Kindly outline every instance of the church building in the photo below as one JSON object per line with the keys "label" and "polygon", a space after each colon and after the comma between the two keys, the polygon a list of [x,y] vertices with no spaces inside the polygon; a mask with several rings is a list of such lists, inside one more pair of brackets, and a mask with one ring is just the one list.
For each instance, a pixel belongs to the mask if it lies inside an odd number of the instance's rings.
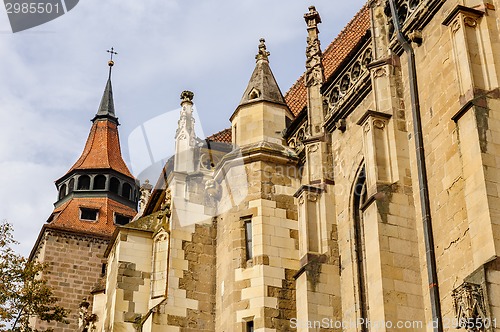
{"label": "church building", "polygon": [[315,331],[500,331],[500,0],[370,0],[324,50],[319,40],[320,13],[311,5],[304,16],[307,35],[305,72],[284,96],[271,70],[272,58],[263,38],[258,44],[255,67],[238,106],[230,118],[231,127],[204,139],[196,136],[193,113],[194,92],[182,91],[178,127],[175,137],[175,154],[166,163],[156,182],[139,185],[121,158],[110,79],[95,119],[84,152],[73,168],[56,182],[60,195],[30,257],[51,263],[47,278],[74,313],[69,327],[57,326],[56,331],[232,332]]}

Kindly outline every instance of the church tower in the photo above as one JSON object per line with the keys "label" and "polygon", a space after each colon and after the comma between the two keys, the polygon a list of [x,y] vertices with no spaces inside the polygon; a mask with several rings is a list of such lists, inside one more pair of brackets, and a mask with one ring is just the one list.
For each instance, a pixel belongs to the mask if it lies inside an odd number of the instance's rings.
{"label": "church tower", "polygon": [[114,62],[109,60],[109,75],[98,111],[92,120],[92,126],[82,154],[69,171],[55,182],[58,192],[58,196],[53,212],[42,229],[29,259],[47,263],[49,267],[45,276],[57,297],[61,298],[61,306],[71,310],[68,319],[71,324],[47,324],[38,320],[33,328],[55,328],[59,331],[79,331],[79,310],[83,300],[90,297],[90,293],[97,287],[101,276],[105,274],[104,252],[117,225],[127,224],[136,215],[139,191],[138,183],[129,170],[122,158],[119,140],[118,127],[119,123],[115,113],[111,81],[111,70]]}

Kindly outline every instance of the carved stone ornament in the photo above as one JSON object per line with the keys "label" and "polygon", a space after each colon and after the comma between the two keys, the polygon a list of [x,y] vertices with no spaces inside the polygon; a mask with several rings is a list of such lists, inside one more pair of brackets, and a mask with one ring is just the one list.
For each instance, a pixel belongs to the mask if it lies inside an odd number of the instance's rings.
{"label": "carved stone ornament", "polygon": [[195,146],[195,130],[194,132],[195,120],[193,114],[192,106],[193,104],[192,100],[194,96],[194,93],[190,91],[183,91],[181,94],[181,104],[182,108],[179,121],[178,119],[178,126],[175,137],[178,140],[182,140],[189,139],[190,146]]}
{"label": "carved stone ornament", "polygon": [[186,90],[181,93],[181,98],[182,102],[180,103],[187,102],[192,102],[192,101],[194,97],[194,93]]}
{"label": "carved stone ornament", "polygon": [[456,33],[460,28],[461,27],[460,20],[458,19],[456,19],[451,26],[451,29],[452,33]]}
{"label": "carved stone ornament", "polygon": [[322,84],[324,80],[324,69],[322,63],[322,55],[320,43],[318,35],[317,25],[322,22],[320,17],[314,6],[309,7],[309,12],[304,15],[308,28],[308,34],[306,52],[306,64],[305,85],[308,87]]}
{"label": "carved stone ornament", "polygon": [[313,193],[309,193],[307,196],[308,200],[312,202],[316,202],[318,200],[318,196],[317,195]]}
{"label": "carved stone ornament", "polygon": [[387,76],[387,73],[385,68],[379,68],[375,70],[373,74],[373,77],[376,78],[380,77]]}
{"label": "carved stone ornament", "polygon": [[149,181],[149,180],[146,179],[143,185],[141,186],[140,191],[139,210],[142,211],[143,211],[145,207],[148,202],[151,195],[152,190],[152,186]]}
{"label": "carved stone ornament", "polygon": [[295,149],[296,152],[300,152],[304,147],[303,141],[306,137],[308,134],[309,129],[308,122],[309,121],[304,121],[304,122],[295,132],[288,140],[288,144],[291,148]]}
{"label": "carved stone ornament", "polygon": [[378,129],[383,129],[385,126],[385,122],[381,120],[377,119],[373,121],[373,126]]}
{"label": "carved stone ornament", "polygon": [[258,49],[259,49],[258,53],[255,58],[256,58],[257,61],[262,60],[268,61],[268,58],[270,54],[271,53],[266,50],[265,39],[261,37],[260,42]]}
{"label": "carved stone ornament", "polygon": [[319,146],[318,146],[317,142],[316,144],[312,144],[307,147],[308,150],[306,150],[310,153],[313,153],[317,151]]}
{"label": "carved stone ornament", "polygon": [[475,28],[477,25],[477,20],[471,17],[467,16],[464,19],[464,24],[469,27]]}
{"label": "carved stone ornament", "polygon": [[457,328],[463,328],[469,331],[484,331],[484,327],[486,316],[486,306],[481,285],[465,282],[454,290],[452,294],[454,309],[458,324]]}
{"label": "carved stone ornament", "polygon": [[[418,8],[419,10],[420,5],[426,1],[420,0],[399,0],[398,3],[397,13],[398,19],[403,27],[415,11],[416,12]],[[388,17],[389,31],[391,35],[394,33],[394,26],[392,21],[392,17],[389,3],[390,2],[386,1],[384,11],[387,17]]]}
{"label": "carved stone ornament", "polygon": [[369,122],[365,123],[364,128],[364,132],[366,133],[370,131],[371,129],[371,127],[369,123],[367,123]]}
{"label": "carved stone ornament", "polygon": [[[328,113],[332,113],[339,109],[344,102],[354,95],[357,88],[362,84],[366,83],[369,72],[367,65],[371,63],[373,58],[371,44],[368,43],[358,54],[349,65],[346,66],[344,71],[339,74],[333,81],[325,93],[325,97],[328,107]],[[386,75],[385,69],[379,68],[374,73],[374,77],[377,77]]]}

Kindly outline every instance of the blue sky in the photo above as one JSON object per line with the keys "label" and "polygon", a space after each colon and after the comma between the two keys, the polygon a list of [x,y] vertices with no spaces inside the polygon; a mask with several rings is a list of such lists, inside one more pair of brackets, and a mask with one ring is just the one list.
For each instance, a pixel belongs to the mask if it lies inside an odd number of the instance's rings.
{"label": "blue sky", "polygon": [[113,46],[118,53],[113,71],[113,85],[116,113],[120,120],[120,134],[124,158],[129,163],[128,137],[134,129],[154,118],[178,109],[182,90],[193,90],[201,127],[206,135],[229,127],[229,118],[241,98],[254,67],[259,38],[264,36],[269,51],[271,67],[284,94],[304,71],[306,28],[303,15],[312,3],[321,14],[320,37],[324,49],[366,1],[317,0],[313,2],[282,0],[242,0],[238,1],[220,0],[152,0],[148,1],[116,0],[82,0],[72,11],[49,23],[15,34],[11,32],[5,9],[0,10],[0,220],[6,219],[14,224],[21,254],[28,254],[42,226],[50,214],[57,196],[54,181],[66,172],[82,152],[91,124],[90,120],[96,113],[107,77],[108,49]]}

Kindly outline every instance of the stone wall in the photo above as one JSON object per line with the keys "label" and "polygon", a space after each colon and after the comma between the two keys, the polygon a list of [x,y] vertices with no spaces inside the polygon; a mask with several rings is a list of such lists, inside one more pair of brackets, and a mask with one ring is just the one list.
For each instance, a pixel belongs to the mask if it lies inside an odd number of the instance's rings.
{"label": "stone wall", "polygon": [[48,284],[54,291],[54,295],[62,300],[58,303],[65,308],[71,310],[68,319],[71,324],[35,322],[34,328],[53,328],[57,331],[64,332],[76,331],[78,328],[79,306],[85,297],[92,304],[92,297],[90,293],[97,283],[101,275],[102,265],[105,261],[103,256],[109,239],[82,235],[77,235],[67,232],[52,230],[46,230],[39,245],[40,250],[36,259],[43,262],[44,261],[50,262],[49,267],[47,272]]}
{"label": "stone wall", "polygon": [[171,242],[167,301],[159,307],[158,311],[153,314],[152,323],[152,331],[162,331],[167,328],[171,331],[214,331],[215,321],[215,268],[216,264],[215,247],[216,230],[215,225],[197,225],[173,229],[171,233]]}
{"label": "stone wall", "polygon": [[[296,291],[294,277],[299,268],[297,210],[293,198],[298,172],[293,164],[281,164],[266,158],[257,161],[245,163],[248,187],[248,195],[246,201],[217,218],[217,252],[216,331],[245,331],[248,323],[253,322],[255,331],[291,331],[290,320],[296,317]],[[252,257],[247,260],[245,222],[252,222]]]}

